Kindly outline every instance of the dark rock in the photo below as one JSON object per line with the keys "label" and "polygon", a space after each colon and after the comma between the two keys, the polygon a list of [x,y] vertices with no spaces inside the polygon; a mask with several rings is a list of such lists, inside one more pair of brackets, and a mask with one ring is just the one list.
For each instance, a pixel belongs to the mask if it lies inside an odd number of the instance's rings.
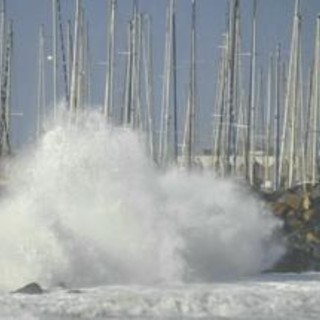
{"label": "dark rock", "polygon": [[308,222],[311,221],[315,214],[315,213],[314,209],[307,209],[309,210],[305,210],[303,213],[303,217],[304,221]]}
{"label": "dark rock", "polygon": [[311,265],[312,267],[311,259],[310,261],[310,256],[307,251],[302,250],[292,249],[293,250],[288,250],[288,251],[284,257],[273,267],[271,271],[274,272],[301,272],[308,271],[312,270]]}
{"label": "dark rock", "polygon": [[73,294],[80,294],[83,292],[81,290],[77,289],[72,289],[68,291],[68,293]]}
{"label": "dark rock", "polygon": [[298,210],[300,207],[302,203],[302,199],[301,195],[297,194],[292,194],[290,193],[286,195],[285,199],[285,203],[291,208],[295,210]]}
{"label": "dark rock", "polygon": [[68,287],[66,283],[62,281],[57,283],[57,287],[61,289],[68,289]]}
{"label": "dark rock", "polygon": [[317,235],[313,232],[308,232],[306,235],[306,240],[308,243],[312,243],[319,244],[320,242],[320,241]]}
{"label": "dark rock", "polygon": [[13,293],[30,294],[43,294],[45,292],[38,283],[30,283],[26,285],[25,286],[20,288],[13,292]]}
{"label": "dark rock", "polygon": [[282,238],[287,248],[286,253],[277,264],[273,267],[271,271],[282,272],[320,271],[320,184],[315,185],[307,184],[296,186],[288,190],[284,190],[275,192],[263,197],[274,214],[283,221]]}
{"label": "dark rock", "polygon": [[310,189],[311,198],[314,199],[320,199],[320,184],[315,185],[312,189],[311,191]]}
{"label": "dark rock", "polygon": [[277,202],[272,205],[272,211],[273,211],[275,215],[280,216],[280,217],[285,215],[286,214],[288,210],[288,206],[284,203],[280,202]]}

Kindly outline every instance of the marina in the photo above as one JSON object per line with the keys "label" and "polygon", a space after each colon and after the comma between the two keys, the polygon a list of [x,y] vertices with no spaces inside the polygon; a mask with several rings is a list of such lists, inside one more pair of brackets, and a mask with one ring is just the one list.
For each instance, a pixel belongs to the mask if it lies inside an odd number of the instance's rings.
{"label": "marina", "polygon": [[0,0],[0,319],[146,319],[253,319],[317,319],[319,314],[320,238],[319,130],[320,42],[320,3],[316,0],[214,0],[27,0]]}
{"label": "marina", "polygon": [[[281,42],[272,44],[273,50],[269,52],[261,52],[257,38],[261,32],[259,28],[262,6],[258,1],[247,1],[245,15],[240,1],[232,0],[225,4],[226,15],[225,27],[220,37],[219,54],[215,69],[216,78],[212,80],[211,106],[204,108],[202,96],[206,96],[198,84],[203,68],[198,57],[203,42],[197,28],[197,17],[202,5],[196,1],[183,4],[184,10],[189,11],[190,30],[185,29],[184,47],[188,36],[189,48],[188,60],[181,69],[179,41],[181,29],[177,21],[182,4],[177,5],[175,0],[167,1],[164,19],[163,43],[160,47],[155,38],[151,15],[143,11],[143,6],[136,0],[129,5],[132,9],[125,26],[119,25],[123,21],[118,2],[107,0],[105,20],[105,74],[101,77],[105,85],[99,84],[101,112],[109,125],[129,127],[145,133],[150,156],[160,168],[166,168],[176,164],[189,170],[199,166],[222,176],[233,176],[244,179],[251,185],[267,191],[284,189],[306,182],[315,184],[318,178],[318,157],[319,95],[319,18],[314,17],[314,29],[313,52],[310,65],[305,64],[302,35],[304,4],[299,1],[292,2],[291,37],[288,50]],[[67,7],[59,0],[52,0],[52,6],[46,8],[51,14],[51,22],[39,25],[36,82],[34,89],[36,101],[36,120],[32,120],[37,137],[46,131],[47,121],[56,118],[58,105],[68,110],[71,117],[77,117],[77,113],[91,108],[93,96],[97,91],[93,83],[94,67],[91,54],[90,27],[86,16],[87,4],[80,0]],[[9,18],[4,0],[1,3],[1,15],[2,99],[1,152],[4,156],[12,152],[12,121],[21,123],[26,116],[24,110],[12,111],[12,97],[15,91],[12,81],[14,34],[14,20]],[[155,49],[163,48],[163,54],[155,54]],[[159,77],[154,74],[161,68],[163,74]],[[247,48],[243,49],[244,38]],[[16,115],[23,115],[16,121]],[[243,31],[244,19],[246,27]]]}

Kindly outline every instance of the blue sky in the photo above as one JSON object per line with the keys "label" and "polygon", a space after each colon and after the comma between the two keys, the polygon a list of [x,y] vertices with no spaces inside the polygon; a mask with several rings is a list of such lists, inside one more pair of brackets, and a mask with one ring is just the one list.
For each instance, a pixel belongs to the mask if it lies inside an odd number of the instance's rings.
{"label": "blue sky", "polygon": [[[13,140],[15,144],[31,139],[35,131],[37,68],[38,30],[41,23],[45,24],[45,30],[47,41],[46,50],[49,56],[51,49],[51,0],[7,0],[8,18],[12,19],[14,24],[14,46],[13,105],[14,111],[24,113],[23,117],[13,118]],[[201,138],[206,144],[210,137],[211,126],[210,115],[213,103],[219,53],[218,47],[221,42],[221,35],[225,27],[227,0],[198,0],[198,31],[197,35],[198,47],[198,78],[199,120],[201,128]],[[278,43],[282,44],[283,55],[287,56],[289,52],[294,0],[258,0],[258,17],[257,36],[258,64],[266,69],[266,62],[271,51],[275,49]],[[104,81],[105,67],[101,62],[105,61],[106,51],[106,32],[107,0],[84,0],[87,16],[90,26],[90,38],[92,57],[92,72],[93,100],[94,104],[101,104],[104,96]],[[139,0],[140,11],[149,13],[152,17],[154,38],[155,92],[155,107],[160,108],[161,76],[163,63],[165,12],[167,0]],[[179,106],[182,117],[185,104],[185,88],[187,84],[189,52],[190,18],[191,0],[177,0],[178,63],[179,69],[178,77],[179,85]],[[320,10],[320,0],[302,0],[301,9],[302,16],[304,67],[308,65],[312,56],[316,17]],[[126,25],[132,10],[132,0],[118,0],[117,25],[117,51],[122,52],[126,43]],[[243,51],[248,52],[250,45],[250,21],[252,6],[252,0],[240,0],[241,10],[241,22],[243,45]],[[64,22],[74,17],[75,0],[61,0]],[[123,58],[119,55],[117,60],[118,70],[118,79],[122,69]],[[115,94],[121,94],[118,89]],[[120,82],[116,87],[121,88]]]}

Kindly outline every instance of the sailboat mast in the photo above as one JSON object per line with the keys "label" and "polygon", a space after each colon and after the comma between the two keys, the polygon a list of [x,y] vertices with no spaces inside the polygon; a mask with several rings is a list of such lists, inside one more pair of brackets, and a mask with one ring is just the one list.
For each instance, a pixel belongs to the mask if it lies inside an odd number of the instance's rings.
{"label": "sailboat mast", "polygon": [[165,167],[167,163],[168,157],[168,152],[170,132],[171,109],[170,107],[172,66],[172,39],[172,29],[174,0],[170,0],[168,4],[166,18],[166,27],[165,46],[164,61],[163,80],[162,95],[161,118],[160,128],[159,149],[158,157],[159,161],[159,164]]}
{"label": "sailboat mast", "polygon": [[107,52],[108,50],[107,64],[106,85],[105,92],[104,111],[104,115],[108,121],[112,119],[113,113],[113,89],[114,67],[115,45],[115,15],[117,4],[117,0],[109,0],[109,17],[108,19],[109,23],[108,30],[108,39]]}
{"label": "sailboat mast", "polygon": [[252,28],[251,51],[250,67],[249,98],[249,102],[247,116],[247,137],[246,146],[245,169],[245,174],[246,180],[253,184],[253,161],[252,157],[254,157],[254,132],[253,128],[254,124],[254,118],[255,96],[255,78],[256,70],[255,72],[256,64],[256,19],[257,1],[253,0],[253,5]]}
{"label": "sailboat mast", "polygon": [[177,41],[176,32],[176,19],[175,6],[175,2],[173,2],[172,23],[172,47],[173,53],[172,51],[173,67],[172,65],[173,73],[173,119],[174,141],[174,162],[177,163],[178,155],[178,114],[177,110],[178,106],[177,97],[177,56],[176,39]]}
{"label": "sailboat mast", "polygon": [[[2,0],[0,4],[1,5],[0,10],[0,88],[2,88],[4,79],[4,72],[3,72],[5,56],[6,40],[6,1]],[[5,107],[2,103],[2,99],[0,99],[0,108],[1,112]],[[3,135],[3,129],[2,127],[2,132],[1,134]],[[3,136],[0,137],[3,140]]]}
{"label": "sailboat mast", "polygon": [[225,163],[226,161],[226,170],[227,174],[230,174],[232,169],[230,159],[231,161],[231,156],[235,149],[232,142],[234,141],[233,137],[234,133],[235,115],[234,97],[235,81],[235,66],[236,44],[236,33],[237,19],[239,8],[239,0],[233,0],[232,3],[230,24],[229,33],[229,71],[228,94],[228,117],[227,144],[227,149]]}
{"label": "sailboat mast", "polygon": [[137,98],[138,100],[137,94],[136,96],[138,74],[136,73],[138,72],[137,67],[137,42],[138,20],[138,0],[134,0],[133,5],[133,13],[131,35],[132,46],[131,57],[131,79],[130,90],[131,88],[130,95],[130,116],[131,120],[130,124],[132,128],[136,128],[137,111],[138,113],[137,106]]}
{"label": "sailboat mast", "polygon": [[7,75],[6,96],[6,103],[5,107],[6,111],[6,135],[5,139],[6,143],[6,150],[7,154],[11,154],[11,142],[10,138],[11,122],[11,90],[12,68],[13,46],[13,38],[14,36],[13,23],[11,19],[9,26],[8,39],[7,38],[8,43],[7,52]]}
{"label": "sailboat mast", "polygon": [[65,99],[68,106],[69,100],[69,92],[68,73],[68,68],[67,64],[68,64],[66,52],[64,36],[63,27],[62,15],[61,6],[61,1],[57,0],[57,20],[59,25],[60,43],[61,49],[62,67],[64,83]]}
{"label": "sailboat mast", "polygon": [[314,85],[313,114],[312,137],[313,137],[312,142],[312,163],[311,172],[312,172],[311,179],[311,183],[316,184],[317,174],[318,142],[317,144],[318,136],[319,112],[319,88],[320,80],[319,78],[320,74],[319,70],[320,66],[320,15],[317,18],[317,26],[315,47],[315,56]]}
{"label": "sailboat mast", "polygon": [[39,31],[39,41],[38,62],[38,85],[37,112],[37,135],[38,139],[41,133],[42,129],[43,111],[44,106],[43,103],[43,97],[44,87],[43,89],[44,81],[43,77],[44,67],[44,27],[45,26],[41,25]]}
{"label": "sailboat mast", "polygon": [[299,76],[300,54],[300,39],[301,19],[299,11],[299,0],[297,0],[295,18],[295,33],[296,39],[293,53],[294,57],[294,71],[293,84],[292,82],[293,89],[292,93],[293,97],[291,113],[291,123],[289,151],[289,162],[288,183],[288,187],[292,187],[294,176],[294,167],[296,163],[296,145],[295,147],[296,142],[297,130],[296,131],[297,125],[297,120],[299,100]]}
{"label": "sailboat mast", "polygon": [[221,164],[222,144],[222,136],[225,106],[225,96],[226,86],[227,70],[228,40],[228,35],[224,34],[223,42],[221,48],[222,49],[219,74],[216,93],[215,110],[214,116],[217,120],[214,122],[213,135],[213,149],[214,151],[212,164],[215,171],[221,173],[222,168]]}
{"label": "sailboat mast", "polygon": [[78,84],[77,86],[79,62],[79,38],[80,28],[81,6],[81,0],[77,0],[76,3],[76,15],[75,19],[74,30],[73,53],[72,64],[71,76],[70,95],[70,111],[73,116],[76,112],[78,107],[78,91],[77,93]]}
{"label": "sailboat mast", "polygon": [[66,53],[67,58],[66,56],[67,64],[66,62],[67,70],[68,92],[68,97],[67,104],[70,108],[70,95],[71,87],[70,89],[71,83],[72,66],[73,50],[73,46],[72,29],[71,22],[72,21],[68,20],[67,25],[67,29],[66,31],[67,35],[66,48],[67,46]]}
{"label": "sailboat mast", "polygon": [[[286,187],[291,187],[293,180],[295,159],[296,125],[297,108],[299,101],[299,88],[298,84],[299,80],[300,45],[300,30],[301,20],[299,12],[300,5],[300,1],[296,0],[293,27],[291,46],[289,67],[285,104],[282,136],[281,140],[280,163],[279,174],[286,177]],[[288,164],[288,171],[286,167],[286,161]]]}
{"label": "sailboat mast", "polygon": [[143,16],[143,26],[144,24],[143,33],[144,37],[142,42],[143,44],[143,48],[145,68],[146,93],[146,101],[147,109],[146,107],[147,117],[147,128],[149,149],[149,153],[152,159],[154,159],[154,143],[153,120],[153,76],[152,45],[151,23],[151,19],[149,15],[145,14]]}
{"label": "sailboat mast", "polygon": [[267,86],[267,105],[266,120],[266,124],[264,132],[265,135],[264,140],[264,151],[265,155],[264,159],[264,168],[265,166],[264,175],[264,183],[265,189],[267,186],[267,182],[269,182],[270,176],[269,178],[270,156],[270,144],[271,122],[271,105],[272,89],[273,69],[274,59],[272,54],[271,53],[270,60],[268,73]]}
{"label": "sailboat mast", "polygon": [[193,156],[194,158],[195,136],[195,120],[196,114],[195,116],[196,108],[196,0],[192,0],[192,11],[191,34],[191,59],[190,72],[189,95],[189,111],[187,115],[188,119],[187,120],[187,139],[186,143],[187,159],[187,168],[190,169],[192,168],[194,161]]}
{"label": "sailboat mast", "polygon": [[275,64],[275,103],[276,101],[275,107],[276,105],[275,114],[275,190],[279,190],[281,181],[280,162],[280,49],[280,45],[278,45]]}
{"label": "sailboat mast", "polygon": [[133,34],[133,23],[131,19],[128,24],[127,41],[127,55],[126,64],[125,75],[124,96],[124,105],[122,113],[122,123],[125,125],[130,125],[131,121],[131,110],[132,106],[131,99],[132,75],[131,77],[132,71],[132,57],[133,53],[132,52],[133,42],[132,38]]}
{"label": "sailboat mast", "polygon": [[6,1],[4,0],[2,0],[0,4],[1,5],[0,10],[0,72],[2,75],[3,62],[4,58],[5,44],[6,40],[5,42],[6,35],[5,37],[6,12]]}
{"label": "sailboat mast", "polygon": [[1,115],[2,129],[1,154],[5,154],[7,155],[11,153],[10,132],[10,117],[11,109],[10,111],[11,89],[11,61],[12,57],[13,37],[13,25],[11,20],[9,27],[8,32],[9,33],[4,35],[5,43],[4,42],[5,47],[3,61],[2,73],[3,80],[1,84],[1,102],[2,108]]}
{"label": "sailboat mast", "polygon": [[57,114],[57,0],[52,0],[52,54],[53,74],[53,80],[52,78],[53,84],[53,102],[54,118],[56,118]]}

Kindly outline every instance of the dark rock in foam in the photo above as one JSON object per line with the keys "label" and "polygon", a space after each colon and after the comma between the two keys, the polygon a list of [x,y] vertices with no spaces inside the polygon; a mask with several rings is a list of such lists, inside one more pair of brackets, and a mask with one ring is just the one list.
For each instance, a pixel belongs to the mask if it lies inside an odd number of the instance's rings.
{"label": "dark rock in foam", "polygon": [[13,293],[30,294],[43,294],[45,292],[38,283],[30,283],[20,288],[13,292]]}

